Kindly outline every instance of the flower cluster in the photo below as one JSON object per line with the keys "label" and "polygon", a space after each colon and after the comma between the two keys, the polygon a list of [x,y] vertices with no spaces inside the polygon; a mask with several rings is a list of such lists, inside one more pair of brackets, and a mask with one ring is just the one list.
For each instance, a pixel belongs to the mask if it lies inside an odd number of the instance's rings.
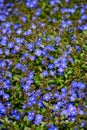
{"label": "flower cluster", "polygon": [[87,129],[87,73],[86,75],[87,65],[86,58],[87,52],[87,14],[87,2],[82,0],[80,2],[77,0],[72,1],[68,0],[60,1],[62,0],[50,0],[46,1],[42,0],[17,0],[8,2],[4,0],[0,0],[0,129],[13,130],[13,129],[22,130],[28,129],[37,130],[69,130],[69,128],[74,130],[83,129]]}

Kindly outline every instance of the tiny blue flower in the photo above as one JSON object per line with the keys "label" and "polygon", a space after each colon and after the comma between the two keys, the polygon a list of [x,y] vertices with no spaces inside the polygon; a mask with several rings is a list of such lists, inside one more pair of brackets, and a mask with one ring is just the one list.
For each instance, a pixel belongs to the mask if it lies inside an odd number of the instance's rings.
{"label": "tiny blue flower", "polygon": [[54,64],[49,64],[48,67],[48,69],[54,69]]}
{"label": "tiny blue flower", "polygon": [[50,94],[48,93],[43,95],[43,99],[46,101],[49,101],[50,99]]}
{"label": "tiny blue flower", "polygon": [[45,76],[43,77],[48,76],[48,74],[47,70],[45,70],[42,72],[42,76]]}
{"label": "tiny blue flower", "polygon": [[33,111],[29,111],[31,112],[28,112],[28,120],[31,121],[35,118],[34,117],[35,113]]}
{"label": "tiny blue flower", "polygon": [[42,51],[40,49],[36,49],[35,52],[36,57],[37,56],[41,56]]}

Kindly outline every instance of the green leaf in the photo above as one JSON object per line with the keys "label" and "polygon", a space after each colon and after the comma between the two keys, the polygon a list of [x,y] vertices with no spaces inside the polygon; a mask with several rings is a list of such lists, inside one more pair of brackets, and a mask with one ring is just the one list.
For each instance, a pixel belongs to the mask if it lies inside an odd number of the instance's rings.
{"label": "green leaf", "polygon": [[44,130],[45,125],[46,127],[46,122],[42,122],[41,125],[41,130]]}
{"label": "green leaf", "polygon": [[49,105],[47,102],[43,101],[43,103],[47,108]]}
{"label": "green leaf", "polygon": [[31,130],[31,128],[27,127],[25,127],[24,130]]}
{"label": "green leaf", "polygon": [[64,75],[66,79],[68,78],[68,74],[65,73]]}
{"label": "green leaf", "polygon": [[41,66],[38,66],[39,71],[42,72],[42,70]]}
{"label": "green leaf", "polygon": [[55,81],[53,80],[49,80],[48,83],[48,84],[52,83],[55,83]]}
{"label": "green leaf", "polygon": [[68,74],[72,74],[73,72],[74,71],[70,70],[66,73]]}
{"label": "green leaf", "polygon": [[87,34],[87,30],[84,30],[83,33],[86,34]]}
{"label": "green leaf", "polygon": [[15,75],[12,77],[14,81],[19,81],[19,80],[21,77],[21,75]]}

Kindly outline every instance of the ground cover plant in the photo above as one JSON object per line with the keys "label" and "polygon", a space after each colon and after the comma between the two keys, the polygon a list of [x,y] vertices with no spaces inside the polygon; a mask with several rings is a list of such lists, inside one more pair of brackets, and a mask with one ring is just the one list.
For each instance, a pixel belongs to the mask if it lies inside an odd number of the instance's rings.
{"label": "ground cover plant", "polygon": [[0,130],[87,130],[87,1],[85,0],[0,0]]}

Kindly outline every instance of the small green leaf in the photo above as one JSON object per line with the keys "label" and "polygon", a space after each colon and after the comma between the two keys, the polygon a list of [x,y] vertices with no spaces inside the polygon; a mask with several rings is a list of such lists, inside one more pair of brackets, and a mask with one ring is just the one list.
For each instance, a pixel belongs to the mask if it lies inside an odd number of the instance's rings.
{"label": "small green leaf", "polygon": [[86,34],[87,34],[87,30],[84,30],[83,33]]}
{"label": "small green leaf", "polygon": [[31,128],[27,127],[25,127],[24,130],[31,130]]}

